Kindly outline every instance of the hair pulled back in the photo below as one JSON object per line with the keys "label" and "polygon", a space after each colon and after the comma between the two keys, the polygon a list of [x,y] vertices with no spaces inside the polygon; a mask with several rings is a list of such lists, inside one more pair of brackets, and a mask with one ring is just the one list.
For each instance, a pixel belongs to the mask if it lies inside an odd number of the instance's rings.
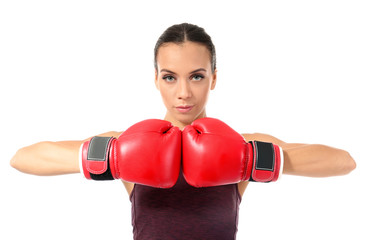
{"label": "hair pulled back", "polygon": [[215,47],[212,41],[210,36],[206,33],[204,29],[196,25],[185,23],[173,25],[165,30],[159,38],[156,43],[154,50],[154,66],[157,72],[158,71],[157,62],[157,57],[158,51],[161,46],[166,43],[172,43],[181,44],[188,41],[199,43],[204,45],[209,50],[211,59],[211,69],[213,73],[216,68],[216,56]]}

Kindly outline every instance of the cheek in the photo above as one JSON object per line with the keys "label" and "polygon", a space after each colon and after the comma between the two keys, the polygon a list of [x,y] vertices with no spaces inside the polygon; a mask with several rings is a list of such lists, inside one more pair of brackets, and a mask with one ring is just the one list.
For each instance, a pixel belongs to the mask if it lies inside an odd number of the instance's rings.
{"label": "cheek", "polygon": [[196,98],[199,103],[204,103],[206,102],[210,91],[209,86],[210,85],[206,85],[204,86],[203,86],[199,88],[195,89],[195,94],[193,94],[197,97]]}
{"label": "cheek", "polygon": [[169,103],[172,101],[172,89],[171,89],[164,84],[161,84],[160,89],[160,93],[164,102],[166,103],[164,104]]}

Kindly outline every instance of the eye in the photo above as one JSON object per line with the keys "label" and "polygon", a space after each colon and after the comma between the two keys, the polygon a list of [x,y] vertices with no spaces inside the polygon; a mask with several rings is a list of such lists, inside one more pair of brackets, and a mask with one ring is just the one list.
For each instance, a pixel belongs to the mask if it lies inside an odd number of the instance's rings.
{"label": "eye", "polygon": [[203,79],[205,77],[203,75],[198,74],[196,75],[195,75],[191,78],[195,81],[199,81]]}
{"label": "eye", "polygon": [[167,82],[172,82],[176,79],[172,76],[170,75],[165,75],[162,79],[166,81]]}

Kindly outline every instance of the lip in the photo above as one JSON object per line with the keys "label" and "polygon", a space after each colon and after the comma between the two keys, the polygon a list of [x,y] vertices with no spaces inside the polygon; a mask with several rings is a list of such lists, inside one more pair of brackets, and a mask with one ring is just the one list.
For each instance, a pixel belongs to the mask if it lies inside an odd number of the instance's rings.
{"label": "lip", "polygon": [[186,113],[190,111],[193,107],[193,105],[180,105],[182,106],[177,106],[176,108],[179,112],[184,113]]}

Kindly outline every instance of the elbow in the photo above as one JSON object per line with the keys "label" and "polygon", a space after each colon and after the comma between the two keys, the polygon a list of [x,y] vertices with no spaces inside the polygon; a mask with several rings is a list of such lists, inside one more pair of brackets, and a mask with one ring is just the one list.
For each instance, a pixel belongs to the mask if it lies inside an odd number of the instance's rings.
{"label": "elbow", "polygon": [[26,173],[33,173],[35,169],[35,149],[39,148],[40,144],[44,144],[42,142],[21,148],[17,151],[10,161],[10,166],[21,172]]}
{"label": "elbow", "polygon": [[347,151],[341,150],[340,149],[338,160],[339,158],[339,175],[344,175],[348,174],[353,171],[356,167],[356,163],[355,161]]}
{"label": "elbow", "polygon": [[22,157],[23,159],[22,155],[24,155],[23,152],[24,152],[24,148],[22,148],[18,150],[15,154],[10,161],[10,166],[20,171],[20,170],[22,167]]}

